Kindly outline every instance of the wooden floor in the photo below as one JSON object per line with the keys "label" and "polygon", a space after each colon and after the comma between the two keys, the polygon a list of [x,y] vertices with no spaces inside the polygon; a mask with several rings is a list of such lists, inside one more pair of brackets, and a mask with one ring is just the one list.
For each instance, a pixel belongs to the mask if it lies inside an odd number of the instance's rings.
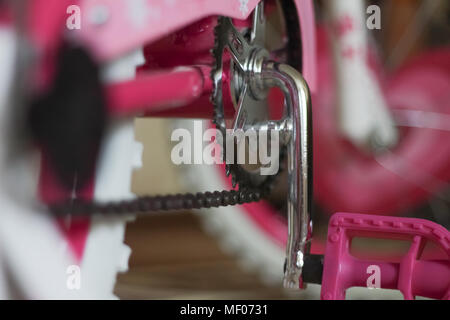
{"label": "wooden floor", "polygon": [[130,260],[130,267],[128,273],[119,275],[115,291],[118,297],[123,299],[278,299],[295,298],[295,294],[285,291],[280,287],[268,287],[262,283],[256,273],[243,270],[234,258],[222,252],[215,239],[204,233],[196,216],[190,213],[178,213],[138,219],[127,227],[126,242],[133,250]]}

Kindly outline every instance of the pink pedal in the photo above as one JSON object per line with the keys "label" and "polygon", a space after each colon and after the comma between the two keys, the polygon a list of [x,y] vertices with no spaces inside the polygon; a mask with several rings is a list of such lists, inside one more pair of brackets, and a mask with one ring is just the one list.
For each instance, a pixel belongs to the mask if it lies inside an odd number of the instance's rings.
{"label": "pink pedal", "polygon": [[[401,291],[405,299],[411,300],[418,296],[450,300],[450,232],[442,226],[427,220],[411,218],[405,218],[343,213],[337,213],[330,219],[326,248],[322,281],[321,298],[326,300],[345,299],[346,288],[355,287],[366,287],[370,268],[375,268],[379,269],[380,288],[387,289],[397,289]],[[376,261],[369,261],[357,258],[350,254],[351,242],[354,237],[400,240],[408,240],[412,242],[407,254],[398,262]],[[447,257],[442,260],[419,260],[425,246],[426,242],[432,242],[444,251]]]}

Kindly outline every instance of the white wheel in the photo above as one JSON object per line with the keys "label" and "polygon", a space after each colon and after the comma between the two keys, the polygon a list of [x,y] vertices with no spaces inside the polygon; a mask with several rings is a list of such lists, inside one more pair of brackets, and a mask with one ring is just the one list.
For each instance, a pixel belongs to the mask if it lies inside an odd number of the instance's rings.
{"label": "white wheel", "polygon": [[[11,113],[8,97],[13,79],[16,45],[16,40],[12,30],[5,28],[0,30],[0,47],[5,48],[0,53],[0,65],[11,67],[0,74],[0,122],[1,126],[0,145],[0,178],[2,182],[0,189],[0,299],[24,298],[29,299],[115,299],[113,292],[117,273],[128,270],[128,260],[131,250],[123,243],[126,221],[134,217],[118,218],[94,217],[80,229],[73,228],[67,233],[61,232],[61,228],[42,206],[37,205],[36,195],[39,167],[39,155],[30,151],[23,157],[17,156],[12,162],[10,158],[10,148],[12,144],[8,130]],[[130,191],[133,168],[140,166],[142,146],[134,140],[134,120],[130,119],[111,125],[104,141],[100,155],[94,186],[94,199],[102,201],[135,197]],[[121,60],[106,72],[108,80],[134,76],[135,66],[143,61],[141,54],[135,54]],[[74,221],[64,221],[68,226]]]}

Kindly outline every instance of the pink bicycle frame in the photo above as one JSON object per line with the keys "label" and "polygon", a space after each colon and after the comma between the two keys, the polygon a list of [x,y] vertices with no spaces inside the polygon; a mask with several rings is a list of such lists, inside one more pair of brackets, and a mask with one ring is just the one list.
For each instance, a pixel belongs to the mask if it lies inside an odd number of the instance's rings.
{"label": "pink bicycle frame", "polygon": [[[100,63],[111,61],[147,43],[151,43],[186,26],[210,16],[221,15],[243,20],[249,17],[259,0],[239,1],[215,1],[189,0],[181,1],[149,0],[143,9],[149,10],[152,19],[146,19],[137,26],[133,21],[130,6],[133,1],[101,0],[78,0],[81,11],[82,29],[74,31],[80,42],[87,46]],[[192,102],[203,95],[209,95],[211,90],[208,65],[197,68],[189,68],[180,72],[172,70],[163,70],[138,77],[134,80],[118,85],[114,85],[106,89],[111,99],[110,113],[114,114],[138,114],[144,111],[149,116],[155,113],[169,117],[192,117],[192,106],[179,109],[173,107],[174,98],[182,104]],[[38,48],[38,52],[54,52],[58,44],[65,20],[67,18],[66,9],[74,1],[60,0],[33,0],[30,21],[31,38],[34,46]],[[312,0],[295,0],[300,20],[303,51],[303,75],[313,92],[316,87],[315,26]],[[181,30],[179,36],[183,38],[190,38],[211,27],[200,23],[191,28]],[[99,8],[108,11],[108,21],[103,26],[92,22],[92,16]],[[210,108],[199,105],[193,113],[195,117],[210,118]],[[145,90],[150,84],[153,90]],[[202,44],[195,41],[197,46]],[[170,82],[171,86],[166,85]]]}

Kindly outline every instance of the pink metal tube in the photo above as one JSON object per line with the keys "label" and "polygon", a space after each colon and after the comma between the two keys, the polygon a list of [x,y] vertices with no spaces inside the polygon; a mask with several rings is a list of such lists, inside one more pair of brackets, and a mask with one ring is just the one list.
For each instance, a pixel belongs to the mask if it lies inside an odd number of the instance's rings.
{"label": "pink metal tube", "polygon": [[141,73],[136,79],[126,82],[109,85],[106,89],[108,100],[108,104],[110,113],[115,116],[134,115],[145,113],[160,112],[172,109],[183,105],[187,105],[199,98],[202,94],[210,92],[212,86],[209,77],[210,67],[186,67],[168,71],[144,74],[146,73]]}

